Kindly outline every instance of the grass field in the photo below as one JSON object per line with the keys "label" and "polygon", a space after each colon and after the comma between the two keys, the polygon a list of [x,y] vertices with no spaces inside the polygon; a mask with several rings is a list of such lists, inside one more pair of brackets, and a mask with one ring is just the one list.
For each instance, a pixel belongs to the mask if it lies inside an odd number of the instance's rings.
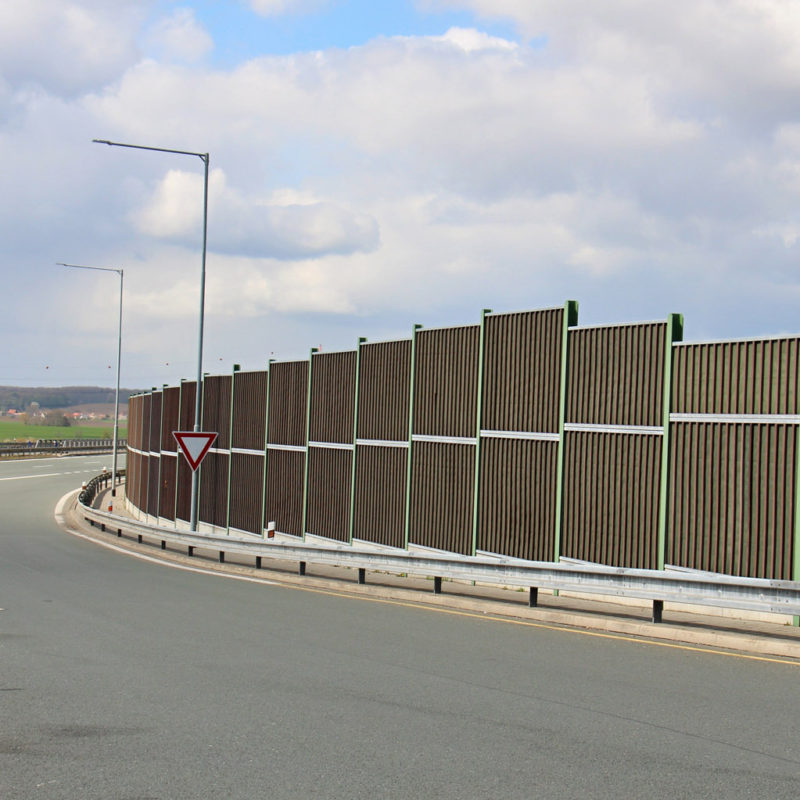
{"label": "grass field", "polygon": [[[17,441],[34,441],[41,439],[106,438],[111,438],[113,434],[113,424],[109,422],[103,425],[58,427],[54,426],[26,425],[18,421],[0,420],[0,442]],[[127,438],[127,428],[120,427],[119,432],[120,438]]]}

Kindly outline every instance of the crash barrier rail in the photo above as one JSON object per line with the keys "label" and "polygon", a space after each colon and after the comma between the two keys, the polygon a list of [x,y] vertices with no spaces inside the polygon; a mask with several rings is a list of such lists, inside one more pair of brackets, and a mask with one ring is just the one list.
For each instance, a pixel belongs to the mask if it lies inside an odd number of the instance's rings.
{"label": "crash barrier rail", "polygon": [[254,536],[243,537],[199,532],[185,532],[148,524],[90,507],[92,503],[80,500],[80,510],[85,519],[103,530],[114,529],[120,538],[125,531],[136,535],[140,544],[146,538],[159,541],[163,550],[168,543],[187,548],[188,557],[197,549],[217,551],[220,562],[224,562],[226,553],[254,557],[256,569],[262,568],[262,558],[297,561],[299,574],[303,576],[309,563],[358,569],[358,584],[366,583],[366,571],[385,571],[432,578],[434,594],[442,593],[442,579],[529,588],[529,607],[537,606],[539,588],[650,600],[652,604],[652,623],[662,622],[664,602],[793,615],[800,615],[800,582],[738,577],[673,567],[662,571],[612,567],[563,559],[560,563],[532,562],[502,557],[425,554],[394,549],[377,552],[348,545],[308,543],[292,544],[274,542]]}
{"label": "crash barrier rail", "polygon": [[[83,484],[79,496],[79,501],[82,505],[91,506],[100,490],[107,488],[111,479],[111,473],[106,470]],[[122,469],[116,471],[117,483],[126,475],[126,470]]]}
{"label": "crash barrier rail", "polygon": [[[25,443],[0,443],[0,457],[9,456],[32,455],[39,455],[45,453],[62,453],[78,451],[82,453],[91,452],[110,452],[113,448],[113,439],[101,438],[95,438],[89,439],[82,438],[78,439],[40,439],[35,442]],[[117,448],[121,450],[127,447],[127,439],[119,439]]]}

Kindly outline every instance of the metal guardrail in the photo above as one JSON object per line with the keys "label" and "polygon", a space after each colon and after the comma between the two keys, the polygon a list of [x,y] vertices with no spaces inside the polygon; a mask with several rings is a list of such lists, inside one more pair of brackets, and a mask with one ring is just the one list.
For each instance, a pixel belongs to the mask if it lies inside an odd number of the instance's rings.
{"label": "metal guardrail", "polygon": [[[0,443],[0,457],[11,456],[41,455],[41,454],[78,452],[82,453],[93,452],[110,452],[113,448],[113,439],[103,438],[95,438],[91,439],[40,439],[35,442],[25,443]],[[125,448],[127,444],[127,439],[119,439],[117,448]]]}
{"label": "metal guardrail", "polygon": [[[111,479],[111,472],[106,471],[96,476],[89,481],[83,484],[78,499],[80,504],[90,508],[100,490],[107,488]],[[119,483],[121,478],[126,476],[126,469],[116,471],[117,483]]]}
{"label": "metal guardrail", "polygon": [[529,605],[536,606],[538,589],[550,589],[652,600],[652,622],[661,622],[665,602],[794,615],[800,615],[800,582],[745,578],[673,568],[664,571],[618,568],[565,560],[559,563],[519,561],[515,559],[432,554],[422,555],[405,551],[377,552],[348,545],[296,544],[277,543],[258,538],[179,531],[151,525],[90,507],[92,503],[80,502],[81,514],[93,525],[115,530],[121,538],[123,531],[135,534],[140,544],[145,538],[160,541],[162,550],[168,543],[186,548],[190,557],[196,549],[217,550],[220,562],[224,562],[226,552],[254,557],[256,569],[262,567],[262,558],[298,561],[300,575],[305,574],[307,562],[358,569],[358,583],[366,583],[366,570],[394,572],[433,578],[435,593],[442,593],[442,578],[529,588]]}

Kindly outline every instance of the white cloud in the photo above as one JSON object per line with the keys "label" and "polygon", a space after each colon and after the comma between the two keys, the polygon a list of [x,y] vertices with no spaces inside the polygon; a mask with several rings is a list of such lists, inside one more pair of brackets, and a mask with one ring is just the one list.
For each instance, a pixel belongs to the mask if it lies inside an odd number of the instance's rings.
{"label": "white cloud", "polygon": [[148,31],[145,38],[153,56],[167,61],[192,62],[198,61],[213,49],[213,40],[207,31],[196,20],[192,8],[178,8],[168,17],[160,18]]}
{"label": "white cloud", "polygon": [[47,91],[67,95],[104,86],[115,79],[139,58],[134,38],[151,2],[131,0],[116,0],[112,3],[101,0],[24,0],[24,2],[5,2],[0,4],[0,72],[8,83],[15,87],[40,87]]}
{"label": "white cloud", "polygon": [[[378,228],[375,220],[365,214],[356,212],[330,201],[303,198],[301,203],[291,192],[278,193],[275,199],[246,195],[228,186],[224,170],[216,169],[211,172],[209,179],[209,209],[212,249],[235,254],[247,254],[264,258],[299,259],[374,250],[378,243]],[[198,239],[202,218],[203,177],[172,169],[158,185],[148,203],[132,216],[140,232],[151,236],[183,242],[190,245]]]}
{"label": "white cloud", "polygon": [[249,4],[253,11],[262,16],[277,16],[287,14],[306,14],[320,9],[329,4],[330,0],[249,0]]}
{"label": "white cloud", "polygon": [[507,51],[518,50],[518,44],[499,37],[495,37],[474,29],[456,28],[450,29],[438,39],[441,41],[459,48],[467,53],[472,53],[494,49]]}
{"label": "white cloud", "polygon": [[[474,321],[480,308],[532,308],[580,299],[582,321],[615,321],[685,312],[688,332],[735,335],[797,328],[794,301],[798,292],[796,208],[800,207],[800,22],[794,4],[712,0],[656,5],[617,0],[566,4],[552,0],[465,0],[452,6],[513,17],[526,36],[542,38],[532,46],[462,27],[438,36],[381,38],[356,47],[249,60],[229,69],[191,65],[208,44],[190,16],[169,16],[156,25],[166,49],[140,60],[132,31],[116,32],[125,57],[111,58],[88,80],[90,57],[79,54],[80,69],[59,75],[49,54],[7,56],[0,80],[0,145],[8,154],[0,199],[0,241],[15,296],[44,263],[63,260],[126,266],[126,347],[157,364],[181,359],[194,338],[186,333],[196,316],[203,164],[180,156],[128,152],[89,144],[92,136],[211,153],[208,282],[208,347],[243,361],[275,351],[354,345],[356,336],[407,332],[413,320],[429,324]],[[69,328],[74,303],[85,303],[87,336],[114,327],[98,310],[108,305],[108,287],[80,295],[63,276],[55,278],[48,324]],[[102,2],[54,5],[34,0],[36,14],[79,6],[99,27],[111,19]],[[30,299],[5,322],[33,339],[39,300]],[[21,15],[11,22],[18,37],[35,27],[38,18]],[[55,51],[67,53],[71,35],[65,22]]]}

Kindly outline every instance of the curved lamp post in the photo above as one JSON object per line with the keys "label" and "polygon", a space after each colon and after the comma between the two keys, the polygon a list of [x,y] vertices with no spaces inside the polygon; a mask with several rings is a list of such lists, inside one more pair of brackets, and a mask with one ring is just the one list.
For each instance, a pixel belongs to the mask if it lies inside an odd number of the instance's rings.
{"label": "curved lamp post", "polygon": [[[201,269],[197,367],[194,432],[200,432],[201,391],[203,376],[202,369],[206,262],[207,232],[208,198],[209,154],[190,151],[123,143],[100,139],[93,139],[92,142],[113,146],[191,156],[200,158],[204,164],[203,232]],[[198,498],[199,472],[195,469],[192,473],[190,523],[190,529],[196,532],[198,520]]]}
{"label": "curved lamp post", "polygon": [[119,313],[117,359],[116,368],[116,384],[115,401],[112,466],[112,498],[116,495],[118,443],[119,405],[122,328],[123,277],[124,273],[123,268],[100,267],[70,264],[62,262],[57,262],[58,265],[69,268],[113,272],[119,274]]}

